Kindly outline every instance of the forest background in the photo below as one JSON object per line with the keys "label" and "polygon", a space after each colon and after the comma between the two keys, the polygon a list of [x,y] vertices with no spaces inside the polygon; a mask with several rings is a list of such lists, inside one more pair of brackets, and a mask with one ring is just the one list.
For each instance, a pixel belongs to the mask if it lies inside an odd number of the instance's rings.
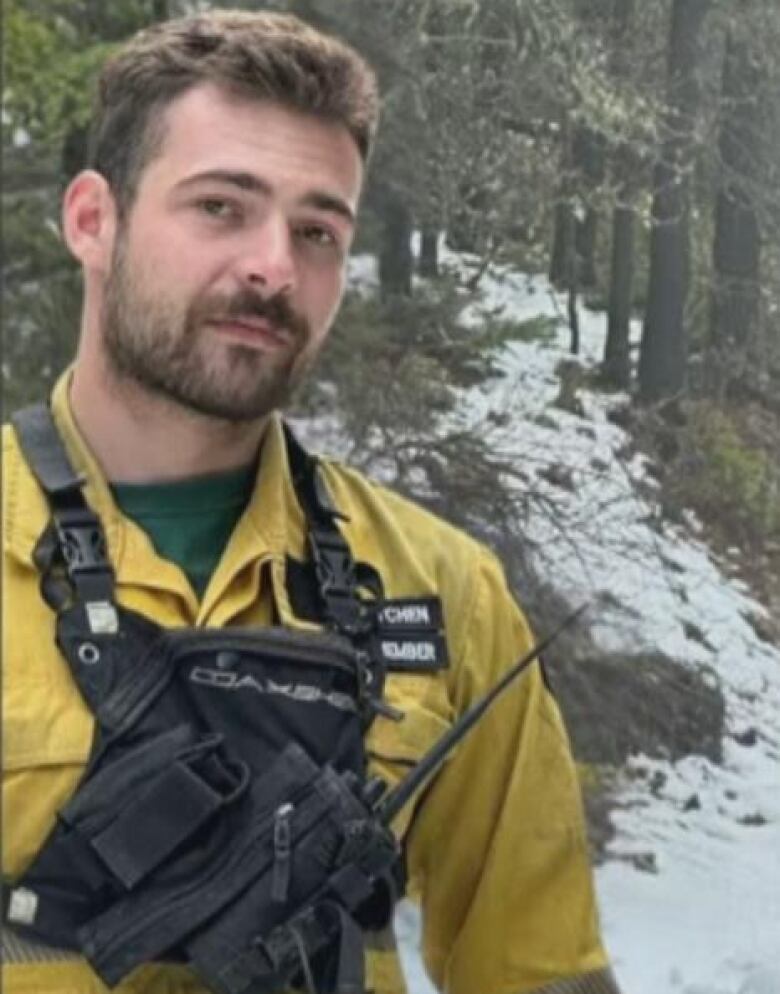
{"label": "forest background", "polygon": [[[383,122],[364,204],[356,252],[378,257],[379,293],[349,292],[319,373],[297,398],[295,414],[325,424],[335,411],[351,462],[400,488],[494,545],[538,630],[560,617],[565,606],[540,576],[522,528],[529,502],[545,500],[529,475],[490,448],[485,431],[444,426],[461,390],[492,376],[497,346],[551,335],[550,318],[514,319],[484,313],[480,322],[459,320],[495,267],[546,276],[562,294],[572,357],[558,364],[558,406],[577,414],[581,389],[596,390],[612,398],[609,417],[631,433],[632,452],[641,451],[660,491],[659,514],[674,522],[695,511],[713,548],[738,552],[735,568],[770,610],[760,636],[780,644],[780,58],[780,4],[775,0],[285,0],[260,4],[234,1],[225,7],[291,11],[352,41],[378,70],[383,96]],[[3,413],[45,395],[73,354],[80,316],[80,277],[59,236],[59,205],[63,188],[85,162],[93,76],[113,46],[143,25],[214,4],[167,0],[5,0],[3,55]],[[590,658],[586,686],[567,660],[589,650],[564,642],[552,659],[585,778],[637,751],[674,756],[697,750],[717,759],[724,707],[708,683],[686,675],[686,697],[679,703],[680,673],[665,659]],[[584,308],[608,313],[604,349],[597,367],[578,361]],[[611,831],[596,788],[589,798],[596,847]],[[468,253],[468,276],[445,264],[447,251]],[[564,489],[569,483],[553,460],[538,471]],[[602,701],[617,683],[622,688],[608,721]],[[679,719],[671,729],[662,716],[673,693]],[[628,722],[630,696],[648,706]],[[602,697],[598,718],[590,702]]]}
{"label": "forest background", "polygon": [[[462,303],[438,260],[439,245],[473,253],[480,259],[470,282],[473,290],[490,264],[503,261],[525,272],[545,272],[568,294],[573,353],[578,352],[580,302],[609,310],[608,331],[600,375],[602,387],[630,392],[623,417],[657,456],[671,506],[693,505],[730,541],[737,541],[777,572],[780,540],[780,59],[780,6],[773,0],[316,0],[287,0],[262,6],[293,11],[350,39],[378,68],[384,97],[383,127],[371,174],[357,250],[378,254],[382,294],[371,303],[348,302],[322,378],[336,383],[359,450],[378,432],[389,449],[401,425],[424,437],[431,410],[447,404],[447,386],[478,376],[488,349],[519,331],[498,321],[461,340],[450,331]],[[5,0],[3,96],[4,345],[2,379],[5,411],[45,394],[72,354],[79,322],[80,278],[59,237],[59,200],[66,182],[85,162],[92,84],[97,67],[114,44],[145,24],[210,4],[171,0]],[[431,453],[444,443],[430,438],[431,447],[405,445],[395,456],[401,483],[409,475],[405,459],[423,460],[432,475]],[[446,452],[472,469],[475,452]],[[630,320],[642,320],[641,342],[630,340]],[[489,453],[476,453],[479,471],[490,474]],[[576,391],[576,363],[562,373]],[[371,384],[382,384],[383,404],[375,405]],[[413,255],[411,232],[422,236]],[[452,510],[463,504],[441,495]]]}

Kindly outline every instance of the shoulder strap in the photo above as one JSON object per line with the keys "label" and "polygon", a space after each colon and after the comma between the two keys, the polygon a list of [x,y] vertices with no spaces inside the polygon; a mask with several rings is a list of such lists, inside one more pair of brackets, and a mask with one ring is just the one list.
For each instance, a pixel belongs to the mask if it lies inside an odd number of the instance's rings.
{"label": "shoulder strap", "polygon": [[24,408],[14,413],[11,418],[28,464],[39,483],[49,497],[56,495],[67,495],[80,490],[84,482],[83,478],[75,473],[55,425],[49,407],[44,404],[36,404]]}
{"label": "shoulder strap", "polygon": [[[99,518],[86,502],[83,493],[84,479],[73,468],[48,406],[39,403],[16,412],[12,418],[26,460],[47,497],[52,511],[53,529],[47,529],[36,547],[36,562],[42,574],[42,589],[47,600],[56,610],[69,598],[53,576],[58,552],[65,567],[75,598],[83,604],[95,624],[111,627],[115,622],[115,613],[109,609],[114,597],[114,574],[107,556],[105,534]],[[325,484],[316,459],[308,453],[285,423],[284,430],[294,488],[308,523],[308,544],[317,584],[319,605],[324,620],[347,637],[364,635],[371,625],[371,612],[358,593],[358,587],[368,586],[376,598],[381,596],[381,582],[376,571],[355,562],[349,547],[336,523],[346,518],[335,506]]]}
{"label": "shoulder strap", "polygon": [[114,573],[107,556],[105,534],[99,518],[89,506],[83,495],[84,478],[74,471],[47,404],[37,404],[18,411],[11,418],[27,463],[47,497],[52,514],[52,524],[44,533],[36,546],[35,559],[42,576],[42,591],[47,601],[58,611],[68,598],[63,586],[64,576],[57,580],[57,565],[63,566],[72,587],[72,595],[84,605],[93,631],[111,632],[116,623],[116,615],[112,608],[114,589]]}
{"label": "shoulder strap", "polygon": [[381,581],[376,571],[354,560],[350,549],[337,524],[338,520],[347,520],[346,516],[336,508],[328,491],[316,459],[298,441],[289,426],[285,422],[284,430],[293,484],[300,503],[308,522],[308,544],[318,588],[320,607],[326,621],[348,637],[366,634],[373,620],[367,604],[359,597],[358,588],[366,585],[378,599],[381,595]]}

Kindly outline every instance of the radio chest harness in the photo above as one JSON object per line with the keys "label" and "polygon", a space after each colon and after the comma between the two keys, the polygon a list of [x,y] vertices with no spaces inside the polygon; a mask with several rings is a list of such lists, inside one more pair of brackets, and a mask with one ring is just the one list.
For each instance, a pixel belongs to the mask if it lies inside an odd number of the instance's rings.
{"label": "radio chest harness", "polygon": [[[39,405],[17,413],[14,424],[28,463],[49,500],[52,518],[34,550],[43,596],[56,613],[56,640],[97,723],[93,749],[80,784],[30,868],[3,893],[3,918],[22,934],[82,953],[108,986],[114,986],[138,965],[155,960],[186,961],[214,994],[278,994],[294,985],[314,994],[364,994],[363,930],[387,927],[402,889],[402,854],[389,822],[502,690],[535,659],[548,640],[519,661],[484,699],[473,706],[394,790],[367,775],[363,738],[376,713],[402,721],[404,717],[381,699],[386,669],[414,667],[415,658],[446,666],[440,607],[434,599],[385,600],[377,571],[354,561],[316,464],[288,431],[287,444],[295,490],[308,522],[308,541],[318,612],[327,629],[316,633],[282,628],[166,629],[117,603],[102,523],[86,502],[47,407]],[[415,620],[414,638],[404,637],[393,625],[396,618]]]}

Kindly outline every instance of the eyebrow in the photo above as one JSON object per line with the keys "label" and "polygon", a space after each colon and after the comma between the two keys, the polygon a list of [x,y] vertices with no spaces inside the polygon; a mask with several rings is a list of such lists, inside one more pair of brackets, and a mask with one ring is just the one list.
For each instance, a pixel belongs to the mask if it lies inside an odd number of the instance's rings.
{"label": "eyebrow", "polygon": [[[272,186],[265,180],[249,172],[217,169],[205,171],[186,178],[177,184],[178,189],[185,188],[206,182],[218,182],[233,186],[247,192],[270,196],[273,192]],[[310,190],[299,201],[301,206],[309,207],[343,217],[354,228],[356,221],[355,214],[346,201],[334,194],[321,190]]]}

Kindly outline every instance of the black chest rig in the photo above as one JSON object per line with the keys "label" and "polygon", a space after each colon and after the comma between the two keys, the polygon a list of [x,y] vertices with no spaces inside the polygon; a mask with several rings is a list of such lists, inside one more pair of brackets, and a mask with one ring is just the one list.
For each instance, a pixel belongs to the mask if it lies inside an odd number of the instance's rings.
{"label": "black chest rig", "polygon": [[[4,895],[4,919],[21,933],[81,952],[110,987],[142,963],[163,959],[188,963],[209,989],[220,994],[273,994],[292,985],[320,994],[363,994],[363,930],[388,925],[401,881],[399,845],[377,811],[386,785],[367,779],[363,737],[377,711],[403,719],[383,702],[384,662],[377,625],[386,606],[377,572],[354,562],[314,462],[290,436],[288,446],[297,494],[307,517],[313,597],[326,630],[310,633],[281,628],[167,629],[117,604],[102,524],[86,502],[47,408],[36,406],[13,419],[27,460],[50,501],[52,520],[35,548],[43,596],[56,612],[56,641],[95,717],[96,735],[90,760],[75,796],[59,813],[56,826],[29,870]],[[442,652],[441,635],[432,627],[415,643]]]}

